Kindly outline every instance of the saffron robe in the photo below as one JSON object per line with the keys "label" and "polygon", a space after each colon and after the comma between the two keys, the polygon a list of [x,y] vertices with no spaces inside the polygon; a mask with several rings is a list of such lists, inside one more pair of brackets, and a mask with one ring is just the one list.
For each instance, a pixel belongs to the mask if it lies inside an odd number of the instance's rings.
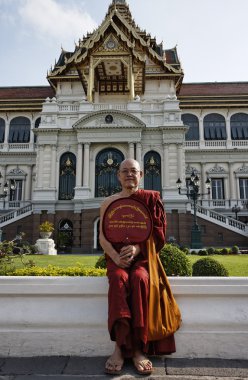
{"label": "saffron robe", "polygon": [[[125,357],[132,357],[134,348],[139,348],[144,352],[153,355],[169,354],[175,352],[175,342],[173,334],[160,340],[154,341],[149,341],[148,334],[149,289],[149,273],[147,243],[144,242],[140,244],[141,251],[130,267],[126,269],[120,268],[107,256],[107,274],[109,281],[108,304],[109,304],[108,327],[111,339],[116,342],[121,349]],[[149,191],[140,189],[129,197],[142,201],[149,208],[153,222],[153,229],[152,236],[157,252],[161,250],[165,244],[166,222],[166,217],[159,193],[154,191]],[[113,245],[117,251],[121,248],[119,244]]]}

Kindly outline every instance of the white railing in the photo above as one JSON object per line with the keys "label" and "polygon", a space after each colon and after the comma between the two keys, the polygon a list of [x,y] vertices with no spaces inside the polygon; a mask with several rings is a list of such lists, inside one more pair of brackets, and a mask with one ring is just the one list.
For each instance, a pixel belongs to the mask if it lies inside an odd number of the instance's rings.
{"label": "white railing", "polygon": [[[243,235],[248,237],[248,229],[245,223],[242,222],[230,217],[224,215],[210,209],[208,209],[199,205],[197,205],[197,214],[198,216],[217,224],[222,226],[223,227],[231,230],[235,232]],[[191,213],[195,212],[194,211],[192,203],[191,208]]]}
{"label": "white railing", "polygon": [[239,148],[237,147],[244,148],[244,147],[248,148],[248,140],[231,140],[231,142],[226,140],[187,140],[189,141],[185,141],[185,145],[186,149],[189,148],[195,148],[193,149],[202,148],[228,148]]}
{"label": "white railing", "polygon": [[79,105],[59,105],[59,112],[78,112],[79,110]]}
{"label": "white railing", "polygon": [[94,111],[109,110],[113,110],[126,111],[127,109],[127,105],[125,104],[110,104],[100,103],[98,104],[93,104],[93,109]]}
{"label": "white railing", "polygon": [[14,210],[5,214],[1,216],[0,217],[0,227],[2,227],[9,224],[21,219],[31,214],[32,213],[33,207],[31,203],[29,203],[29,204],[16,210]]}
{"label": "white railing", "polygon": [[214,209],[218,208],[225,209],[229,212],[231,213],[232,211],[231,212],[232,207],[236,205],[240,207],[242,213],[242,210],[247,210],[248,208],[248,199],[201,199],[203,200],[199,200],[200,205],[204,207]]}

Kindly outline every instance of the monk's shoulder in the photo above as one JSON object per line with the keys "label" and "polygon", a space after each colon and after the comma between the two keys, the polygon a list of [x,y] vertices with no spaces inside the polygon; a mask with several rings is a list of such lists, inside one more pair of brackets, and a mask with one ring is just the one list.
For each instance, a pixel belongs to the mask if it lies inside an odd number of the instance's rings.
{"label": "monk's shoulder", "polygon": [[120,196],[118,192],[117,194],[112,195],[106,198],[101,205],[101,211],[104,212],[111,203],[117,199],[121,197]]}

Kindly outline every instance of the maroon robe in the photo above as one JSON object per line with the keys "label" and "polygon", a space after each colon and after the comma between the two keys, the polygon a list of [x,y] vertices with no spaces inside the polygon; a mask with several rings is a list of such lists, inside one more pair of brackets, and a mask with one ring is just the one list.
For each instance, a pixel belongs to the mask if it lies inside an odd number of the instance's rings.
{"label": "maroon robe", "polygon": [[[119,268],[107,255],[107,274],[109,281],[109,291],[108,295],[109,311],[108,326],[111,340],[116,341],[118,345],[122,350],[125,357],[133,357],[133,348],[139,348],[144,352],[152,355],[169,354],[175,352],[175,347],[174,334],[168,337],[158,341],[148,342],[148,317],[149,283],[148,258],[146,246],[146,242],[140,244],[141,250],[140,254],[136,257],[131,267],[125,269]],[[149,191],[140,189],[129,197],[142,201],[149,208],[153,221],[153,238],[158,253],[165,244],[166,220],[164,209],[158,192],[154,191]],[[119,247],[115,246],[116,250]]]}

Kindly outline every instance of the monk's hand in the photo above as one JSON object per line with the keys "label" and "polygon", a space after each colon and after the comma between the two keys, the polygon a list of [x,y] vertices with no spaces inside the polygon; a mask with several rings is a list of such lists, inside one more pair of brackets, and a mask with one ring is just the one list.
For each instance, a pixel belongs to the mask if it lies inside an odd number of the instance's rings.
{"label": "monk's hand", "polygon": [[120,259],[122,263],[126,264],[126,267],[129,267],[132,263],[133,259],[139,254],[140,250],[138,245],[127,245],[123,247],[122,248],[120,252]]}

